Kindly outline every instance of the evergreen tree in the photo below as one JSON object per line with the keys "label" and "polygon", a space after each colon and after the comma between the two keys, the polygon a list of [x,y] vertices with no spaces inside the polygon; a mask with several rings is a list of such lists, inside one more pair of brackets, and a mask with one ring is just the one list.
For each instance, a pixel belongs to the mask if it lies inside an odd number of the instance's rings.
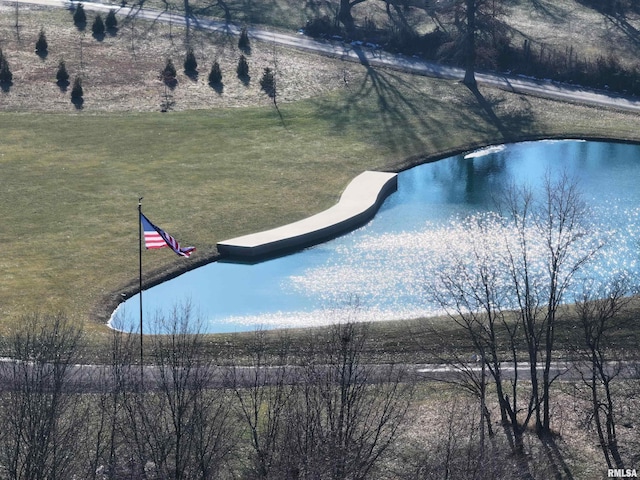
{"label": "evergreen tree", "polygon": [[177,72],[173,63],[171,59],[167,59],[165,67],[161,72],[161,80],[168,86],[173,88],[177,82]]}
{"label": "evergreen tree", "polygon": [[8,85],[12,84],[12,78],[13,76],[9,66],[8,62],[1,49],[0,50],[0,84]]}
{"label": "evergreen tree", "polygon": [[81,79],[77,76],[74,81],[71,93],[71,97],[72,101],[77,101],[82,100],[83,96],[83,91]]}
{"label": "evergreen tree", "polygon": [[237,68],[237,76],[241,79],[245,79],[249,78],[249,68],[248,64],[244,55],[240,55]]}
{"label": "evergreen tree", "polygon": [[212,66],[208,77],[208,81],[210,85],[217,85],[221,84],[222,80],[222,73],[218,61],[215,61]]}
{"label": "evergreen tree", "polygon": [[41,28],[38,39],[35,45],[35,50],[38,55],[46,55],[48,52],[48,42],[47,42],[45,33],[43,28]]}
{"label": "evergreen tree", "polygon": [[276,82],[275,75],[273,71],[269,66],[264,69],[263,75],[260,81],[261,88],[267,95],[275,101],[276,93]]}
{"label": "evergreen tree", "polygon": [[98,14],[95,18],[93,23],[92,25],[92,29],[93,35],[97,37],[101,37],[104,36],[105,30],[105,25],[102,19],[100,14]]}
{"label": "evergreen tree", "polygon": [[238,48],[245,52],[249,51],[250,49],[250,42],[247,29],[246,27],[243,27],[241,31],[240,36],[238,42]]}
{"label": "evergreen tree", "polygon": [[69,77],[64,60],[60,60],[56,76],[57,83],[60,85],[64,85],[68,84]]}
{"label": "evergreen tree", "polygon": [[8,85],[12,84],[12,78],[13,76],[11,71],[7,62],[4,62],[0,68],[0,84],[3,84]]}
{"label": "evergreen tree", "polygon": [[184,71],[189,74],[190,73],[195,73],[197,70],[197,61],[194,54],[193,49],[190,48],[187,53],[184,62]]}
{"label": "evergreen tree", "polygon": [[74,23],[78,28],[83,28],[86,24],[86,14],[82,3],[79,3],[76,7],[73,17]]}
{"label": "evergreen tree", "polygon": [[107,30],[110,31],[115,31],[117,28],[118,23],[117,20],[116,15],[116,11],[112,8],[108,13],[105,20],[105,25]]}

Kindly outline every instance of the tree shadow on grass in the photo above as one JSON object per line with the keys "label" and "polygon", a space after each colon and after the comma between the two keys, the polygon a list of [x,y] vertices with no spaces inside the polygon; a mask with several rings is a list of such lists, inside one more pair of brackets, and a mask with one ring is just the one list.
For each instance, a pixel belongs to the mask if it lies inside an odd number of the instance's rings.
{"label": "tree shadow on grass", "polygon": [[512,141],[512,136],[501,118],[494,111],[495,104],[488,101],[479,90],[477,84],[471,85],[467,85],[465,84],[474,96],[478,104],[484,113],[485,117],[490,124],[496,127],[504,141],[508,142]]}
{"label": "tree shadow on grass", "polygon": [[209,82],[209,86],[219,95],[223,95],[222,94],[224,90],[224,85],[222,81],[218,82]]}
{"label": "tree shadow on grass", "polygon": [[81,110],[83,109],[84,101],[83,97],[72,97],[71,102],[77,110]]}
{"label": "tree shadow on grass", "polygon": [[555,479],[560,480],[573,480],[574,478],[569,467],[564,459],[564,455],[557,444],[553,435],[545,435],[540,438],[543,451],[547,459],[548,464],[552,470]]}
{"label": "tree shadow on grass", "polygon": [[106,28],[106,32],[110,37],[114,37],[117,36],[119,29],[118,25],[113,27],[108,27]]}
{"label": "tree shadow on grass", "polygon": [[60,90],[63,93],[67,91],[70,84],[71,83],[67,80],[63,81],[60,81],[56,82],[56,83]]}
{"label": "tree shadow on grass", "polygon": [[593,10],[601,15],[608,22],[625,35],[633,44],[636,47],[640,46],[640,32],[629,20],[626,13],[633,7],[621,8],[612,7],[613,2],[588,1],[582,0],[578,0],[578,3],[589,9]]}
{"label": "tree shadow on grass", "polygon": [[[358,55],[361,65],[365,67],[364,76],[356,72],[355,82],[346,68],[343,79],[346,91],[341,102],[327,101],[322,98],[317,99],[318,116],[330,125],[337,135],[343,135],[355,126],[372,130],[362,132],[362,137],[375,142],[383,138],[384,147],[398,157],[395,163],[383,167],[401,169],[420,162],[427,156],[448,154],[456,147],[450,142],[451,129],[469,132],[469,141],[474,138],[481,144],[483,139],[494,144],[508,142],[515,138],[514,132],[530,131],[533,120],[527,101],[495,109],[504,101],[509,101],[500,95],[497,100],[486,99],[477,89],[471,91],[474,95],[465,95],[465,87],[453,85],[450,81],[426,80],[422,77],[387,68],[375,68],[370,64],[371,52],[357,47],[351,50]],[[461,139],[460,148],[469,148],[463,136],[458,135]]]}
{"label": "tree shadow on grass", "polygon": [[524,96],[519,98],[524,99],[523,108],[511,109],[507,111],[496,113],[505,101],[504,99],[492,99],[485,97],[476,85],[467,87],[475,97],[475,103],[467,105],[469,109],[479,110],[487,122],[491,125],[496,128],[500,136],[499,140],[503,143],[510,143],[516,141],[525,132],[529,130],[534,121],[533,115],[531,114],[530,105]]}
{"label": "tree shadow on grass", "polygon": [[247,87],[250,85],[251,77],[249,74],[240,74],[239,73],[238,78],[245,87]]}
{"label": "tree shadow on grass", "polygon": [[199,72],[196,70],[188,70],[190,71],[185,70],[184,72],[187,77],[191,80],[195,82],[197,82],[199,77]]}

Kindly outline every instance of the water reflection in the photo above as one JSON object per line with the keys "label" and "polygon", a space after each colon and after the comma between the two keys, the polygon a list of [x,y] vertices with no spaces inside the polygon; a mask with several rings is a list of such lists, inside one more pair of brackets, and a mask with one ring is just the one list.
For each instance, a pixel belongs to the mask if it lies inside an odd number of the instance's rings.
{"label": "water reflection", "polygon": [[[198,269],[144,292],[145,331],[154,331],[152,324],[155,317],[171,310],[179,303],[189,300],[204,321],[205,330],[213,332],[252,330],[259,325],[267,328],[320,325],[345,318],[371,320],[407,318],[433,314],[438,308],[425,302],[424,281],[452,248],[462,248],[459,220],[471,214],[490,211],[494,206],[494,198],[509,184],[528,184],[534,189],[540,187],[546,173],[557,175],[565,173],[578,179],[586,199],[595,210],[594,222],[602,224],[603,232],[615,229],[615,246],[596,268],[606,273],[625,268],[635,274],[640,193],[636,188],[640,174],[640,147],[632,145],[573,141],[549,141],[511,145],[482,151],[476,155],[458,156],[402,172],[398,179],[398,191],[387,199],[374,219],[364,227],[332,241],[295,254],[254,265],[215,263]],[[120,307],[113,318],[118,328],[135,331],[138,324],[138,297],[134,296]]]}

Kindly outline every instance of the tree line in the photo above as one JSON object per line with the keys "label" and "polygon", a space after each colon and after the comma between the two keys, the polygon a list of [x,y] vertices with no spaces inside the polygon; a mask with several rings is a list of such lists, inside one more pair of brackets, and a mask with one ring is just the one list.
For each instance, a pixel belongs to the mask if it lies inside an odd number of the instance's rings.
{"label": "tree line", "polygon": [[[635,95],[640,94],[640,73],[636,66],[627,66],[612,54],[604,54],[593,57],[579,54],[579,45],[559,49],[541,40],[529,38],[509,25],[504,0],[455,0],[443,2],[427,1],[385,1],[386,25],[376,25],[366,13],[357,18],[356,11],[366,12],[365,3],[373,4],[376,0],[340,0],[333,15],[319,15],[308,20],[305,30],[308,35],[326,37],[337,36],[352,40],[383,45],[385,49],[462,67],[466,70],[465,83],[475,85],[475,70],[499,71],[532,76]],[[595,10],[626,30],[627,15],[638,11],[637,4],[629,0],[585,1],[577,2]],[[417,23],[413,18],[425,18]]]}
{"label": "tree line", "polygon": [[[240,31],[237,44],[241,53],[236,68],[237,78],[247,86],[251,79],[249,64],[247,58],[251,52],[251,45],[248,29],[244,26]],[[93,36],[97,41],[102,41],[106,34],[116,35],[118,31],[118,22],[115,9],[110,9],[104,21],[100,13],[95,15],[91,28]],[[276,95],[276,76],[277,72],[275,67],[264,67],[260,81],[261,89],[274,103],[277,108]],[[165,86],[172,90],[178,85],[178,73],[172,58],[167,58],[164,66],[159,72],[159,78]],[[14,83],[14,77],[8,60],[0,48],[0,86],[7,91]],[[199,75],[198,68],[198,62],[193,48],[187,47],[183,61],[184,73],[193,80],[197,80]],[[221,94],[224,88],[222,71],[219,63],[216,59],[212,64],[207,79],[209,85]],[[62,91],[66,91],[70,84],[70,77],[65,60],[61,57],[55,75],[56,83]],[[41,27],[35,43],[34,53],[43,59],[49,55],[50,51],[45,28]],[[72,17],[75,26],[82,32],[86,29],[88,19],[82,2],[72,6],[74,12]],[[84,101],[84,92],[81,75],[76,75],[71,90],[71,100],[77,107],[81,107]],[[167,110],[170,103],[169,94],[165,90],[165,97],[163,103],[163,111]],[[19,28],[18,10],[16,9],[16,28]],[[82,40],[80,40],[80,53],[82,65]]]}
{"label": "tree line", "polygon": [[23,328],[3,339],[3,349],[11,358],[1,366],[2,386],[0,412],[0,478],[25,479],[61,478],[106,479],[206,479],[229,478],[283,479],[306,478],[370,478],[382,469],[406,416],[413,388],[399,366],[372,367],[361,362],[361,353],[366,337],[366,326],[357,324],[337,325],[326,336],[310,338],[304,362],[292,369],[286,340],[273,352],[267,346],[262,332],[256,332],[242,367],[230,361],[222,365],[200,355],[206,336],[193,333],[195,324],[187,306],[162,321],[164,334],[151,337],[148,355],[153,365],[141,370],[136,362],[138,351],[135,335],[113,332],[110,365],[94,368],[84,377],[76,371],[83,344],[81,330],[62,316],[26,318]]}

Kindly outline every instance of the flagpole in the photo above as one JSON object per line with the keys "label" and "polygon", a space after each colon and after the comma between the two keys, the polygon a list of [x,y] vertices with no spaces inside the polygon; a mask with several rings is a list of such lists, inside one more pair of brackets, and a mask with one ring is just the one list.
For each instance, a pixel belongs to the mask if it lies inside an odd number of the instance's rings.
{"label": "flagpole", "polygon": [[143,374],[144,370],[143,363],[143,313],[142,290],[142,224],[141,220],[142,216],[141,208],[141,204],[143,197],[139,197],[138,208],[139,239],[139,310],[139,323],[140,345],[140,367],[141,383],[143,380]]}

